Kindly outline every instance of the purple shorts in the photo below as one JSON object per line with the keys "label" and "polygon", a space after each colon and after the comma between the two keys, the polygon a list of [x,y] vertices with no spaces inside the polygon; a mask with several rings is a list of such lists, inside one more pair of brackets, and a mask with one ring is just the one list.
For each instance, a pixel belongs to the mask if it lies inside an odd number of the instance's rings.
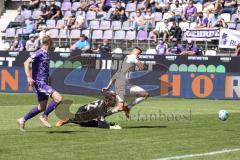
{"label": "purple shorts", "polygon": [[48,100],[48,97],[52,95],[56,90],[54,89],[46,83],[44,82],[35,82],[34,86],[36,91],[38,101]]}

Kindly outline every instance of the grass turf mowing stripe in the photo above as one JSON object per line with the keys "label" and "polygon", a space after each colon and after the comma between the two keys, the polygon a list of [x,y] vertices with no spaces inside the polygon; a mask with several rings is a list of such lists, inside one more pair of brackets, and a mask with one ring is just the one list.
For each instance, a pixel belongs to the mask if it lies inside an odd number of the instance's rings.
{"label": "grass turf mowing stripe", "polygon": [[194,154],[183,155],[172,157],[168,157],[156,159],[154,160],[177,160],[187,158],[197,157],[208,156],[219,154],[222,154],[231,152],[235,152],[240,151],[240,148],[236,148],[234,149],[227,149],[219,151],[208,152],[204,153]]}

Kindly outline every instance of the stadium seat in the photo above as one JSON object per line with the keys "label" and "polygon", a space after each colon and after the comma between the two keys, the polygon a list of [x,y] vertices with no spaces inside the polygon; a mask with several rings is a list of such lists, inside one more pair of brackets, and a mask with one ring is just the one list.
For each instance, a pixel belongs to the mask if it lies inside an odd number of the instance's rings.
{"label": "stadium seat", "polygon": [[205,55],[206,56],[216,56],[217,54],[218,53],[214,50],[206,50]]}
{"label": "stadium seat", "polygon": [[100,29],[105,30],[107,30],[111,28],[111,22],[109,21],[101,21],[100,25]]}
{"label": "stadium seat", "polygon": [[62,11],[66,11],[71,9],[71,4],[72,6],[71,2],[63,2],[61,8]]}
{"label": "stadium seat", "polygon": [[25,19],[29,19],[32,15],[32,11],[30,10],[23,10],[21,14],[23,15]]}
{"label": "stadium seat", "polygon": [[55,28],[56,21],[51,19],[50,19],[46,21],[46,24],[47,28]]}
{"label": "stadium seat", "polygon": [[112,21],[111,29],[112,28],[114,30],[120,30],[121,29],[121,25],[122,25],[120,21]]}
{"label": "stadium seat", "polygon": [[16,33],[15,28],[8,28],[7,30],[6,28],[5,37],[10,38],[11,37],[15,37],[15,31]]}
{"label": "stadium seat", "polygon": [[103,31],[101,30],[94,30],[92,33],[92,39],[102,39],[103,35]]}
{"label": "stadium seat", "polygon": [[122,30],[129,30],[130,29],[130,25],[129,21],[124,21],[126,22],[123,22],[122,26]]}
{"label": "stadium seat", "polygon": [[69,37],[75,39],[81,38],[80,37],[80,30],[76,29],[72,29],[74,30],[71,30]]}
{"label": "stadium seat", "polygon": [[36,10],[34,10],[32,14],[32,18],[35,19],[37,19],[42,13],[42,11]]}
{"label": "stadium seat", "polygon": [[235,19],[238,17],[237,14],[233,14],[231,17],[231,22],[235,22]]}
{"label": "stadium seat", "polygon": [[72,5],[72,9],[76,11],[77,11],[80,6],[80,3],[78,2],[74,2]]}
{"label": "stadium seat", "polygon": [[62,6],[61,2],[55,1],[55,5],[59,6],[61,9],[61,4]]}
{"label": "stadium seat", "polygon": [[149,31],[148,40],[153,40],[154,35],[152,31],[150,33]]}
{"label": "stadium seat", "polygon": [[92,20],[94,21],[90,21],[89,24],[89,28],[92,29],[99,29],[99,21],[97,20]]}
{"label": "stadium seat", "polygon": [[137,3],[137,10],[142,9],[146,8],[145,7],[143,3],[141,1],[138,5]]}
{"label": "stadium seat", "polygon": [[148,35],[147,31],[139,30],[141,31],[138,31],[137,35],[137,39],[138,41],[142,41],[147,40],[148,36]]}
{"label": "stadium seat", "polygon": [[70,31],[69,30],[61,29],[59,32],[59,36],[57,37],[62,38],[68,38],[70,36],[68,36]]}
{"label": "stadium seat", "polygon": [[113,37],[113,31],[111,30],[106,30],[105,32],[104,30],[103,39],[112,39]]}
{"label": "stadium seat", "polygon": [[154,49],[146,49],[148,50],[144,53],[147,54],[156,54],[156,50]]}
{"label": "stadium seat", "polygon": [[238,23],[236,29],[236,30],[240,31],[240,23]]}
{"label": "stadium seat", "polygon": [[70,17],[72,15],[71,11],[67,10],[69,11],[65,11],[64,16],[65,17]]}
{"label": "stadium seat", "polygon": [[154,15],[154,21],[161,21],[162,19],[162,13],[160,12],[155,12]]}
{"label": "stadium seat", "polygon": [[132,12],[136,11],[136,3],[128,3],[126,6],[126,12]]}
{"label": "stadium seat", "polygon": [[58,20],[56,26],[56,28],[62,28],[60,27],[64,26],[64,20],[62,19],[60,20]]}
{"label": "stadium seat", "polygon": [[126,36],[126,40],[135,40],[136,38],[136,31],[127,31]]}
{"label": "stadium seat", "polygon": [[114,37],[115,40],[121,40],[125,39],[125,31],[119,30],[115,32]]}
{"label": "stadium seat", "polygon": [[84,30],[83,29],[82,34],[83,34],[89,38],[90,36],[90,30],[86,30],[88,29]]}
{"label": "stadium seat", "polygon": [[229,13],[223,13],[219,16],[224,19],[225,22],[230,22],[231,16]]}
{"label": "stadium seat", "polygon": [[88,11],[86,15],[86,19],[88,20],[92,20],[96,19],[96,12],[90,11]]}
{"label": "stadium seat", "polygon": [[18,28],[16,31],[16,35],[15,33],[16,36],[23,34],[27,33],[26,32],[26,29],[22,28]]}
{"label": "stadium seat", "polygon": [[49,31],[51,39],[52,38],[58,38],[59,34],[58,36],[59,32],[58,29],[50,29]]}
{"label": "stadium seat", "polygon": [[236,23],[234,22],[228,22],[227,24],[229,29],[236,29]]}

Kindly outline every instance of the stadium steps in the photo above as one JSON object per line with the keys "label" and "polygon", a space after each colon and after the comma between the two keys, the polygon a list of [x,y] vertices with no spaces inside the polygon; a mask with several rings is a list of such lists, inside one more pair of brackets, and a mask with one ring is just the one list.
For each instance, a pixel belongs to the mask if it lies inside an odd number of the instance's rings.
{"label": "stadium steps", "polygon": [[5,11],[1,17],[0,18],[0,25],[1,23],[0,28],[0,32],[1,30],[0,34],[0,38],[2,39],[3,33],[2,33],[6,28],[8,26],[9,22],[14,21],[15,17],[17,16],[18,12],[17,10],[5,10]]}

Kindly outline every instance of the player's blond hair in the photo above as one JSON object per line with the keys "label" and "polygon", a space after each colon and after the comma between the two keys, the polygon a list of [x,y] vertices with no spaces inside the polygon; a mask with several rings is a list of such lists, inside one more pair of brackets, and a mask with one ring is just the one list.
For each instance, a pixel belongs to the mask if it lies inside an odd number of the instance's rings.
{"label": "player's blond hair", "polygon": [[52,42],[52,40],[50,36],[47,35],[43,37],[42,42],[43,45],[50,45]]}

